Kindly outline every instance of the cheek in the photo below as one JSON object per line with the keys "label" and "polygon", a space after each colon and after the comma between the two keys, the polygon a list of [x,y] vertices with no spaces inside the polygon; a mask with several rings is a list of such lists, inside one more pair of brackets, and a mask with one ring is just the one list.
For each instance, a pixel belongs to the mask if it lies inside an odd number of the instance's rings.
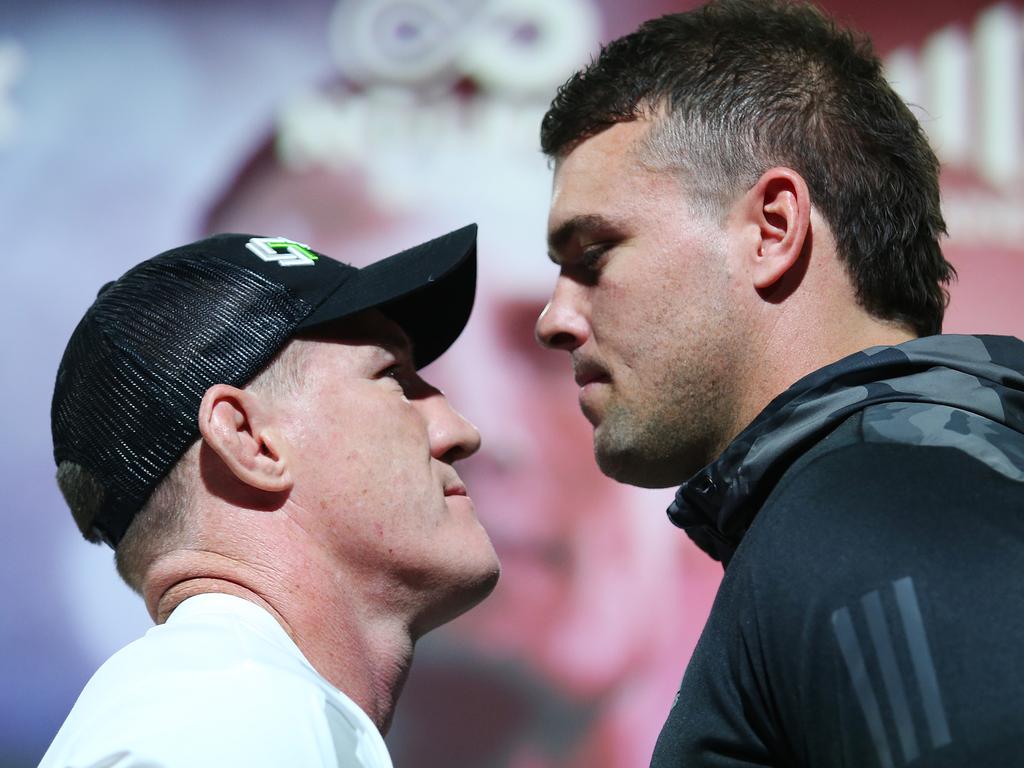
{"label": "cheek", "polygon": [[642,314],[639,310],[635,288],[628,279],[611,273],[602,276],[600,282],[590,292],[590,313],[589,320],[594,339],[601,349],[612,344],[622,346],[621,341],[635,335],[642,320]]}
{"label": "cheek", "polygon": [[663,279],[639,271],[632,274],[611,274],[598,285],[592,297],[592,329],[600,354],[611,354],[629,368],[642,367],[671,336],[679,332],[679,315],[672,292]]}
{"label": "cheek", "polygon": [[363,398],[358,401],[337,406],[318,422],[315,429],[305,431],[298,449],[299,474],[331,496],[346,495],[358,498],[373,493],[386,497],[396,485],[405,486],[429,464],[429,445],[423,421],[408,403],[391,392],[374,399]]}
{"label": "cheek", "polygon": [[429,511],[442,502],[439,484],[434,482],[428,464],[416,456],[401,452],[396,446],[375,439],[354,447],[349,440],[345,447],[330,454],[330,465],[324,463],[308,472],[302,506],[315,511],[332,538],[358,550],[377,542],[390,548],[399,547],[411,532],[432,524],[436,516]]}

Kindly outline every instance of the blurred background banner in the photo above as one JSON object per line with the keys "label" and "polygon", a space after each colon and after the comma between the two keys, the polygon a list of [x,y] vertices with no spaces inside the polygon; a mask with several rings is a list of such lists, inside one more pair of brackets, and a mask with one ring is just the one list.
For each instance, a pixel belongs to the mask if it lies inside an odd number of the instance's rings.
{"label": "blurred background banner", "polygon": [[[82,542],[56,488],[48,422],[53,379],[66,339],[101,285],[146,257],[217,230],[296,238],[349,263],[364,264],[472,220],[480,223],[480,286],[476,309],[463,338],[427,373],[480,428],[485,446],[462,472],[505,566],[501,583],[488,603],[422,641],[389,741],[397,766],[627,767],[645,765],[721,576],[720,567],[699,553],[664,517],[672,491],[649,492],[616,485],[597,472],[566,357],[540,351],[531,329],[555,276],[543,244],[551,173],[537,146],[539,121],[558,84],[608,41],[651,17],[695,5],[667,0],[334,0],[184,2],[39,0],[0,7],[0,223],[7,245],[0,265],[2,354],[4,531],[0,544],[0,767],[35,765],[95,667],[150,626],[142,602],[117,580],[109,550]],[[872,36],[894,86],[913,105],[943,160],[943,196],[950,235],[945,251],[959,271],[945,330],[1024,335],[1019,295],[1024,266],[1024,3],[942,0],[920,4],[834,1],[824,7]]]}

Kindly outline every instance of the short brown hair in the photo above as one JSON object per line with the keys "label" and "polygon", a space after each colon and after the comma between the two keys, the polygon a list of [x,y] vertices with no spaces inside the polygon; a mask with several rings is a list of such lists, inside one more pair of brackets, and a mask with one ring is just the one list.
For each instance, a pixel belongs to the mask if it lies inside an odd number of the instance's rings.
{"label": "short brown hair", "polygon": [[948,295],[945,287],[956,274],[943,255],[938,241],[946,231],[939,200],[938,162],[916,118],[889,85],[868,40],[844,30],[812,5],[771,0],[720,0],[696,10],[655,19],[604,47],[596,60],[561,86],[540,128],[542,149],[551,157],[565,157],[576,145],[616,123],[649,116],[655,120],[651,135],[663,160],[668,153],[693,185],[710,198],[727,201],[775,164],[789,166],[805,177],[814,203],[829,224],[860,304],[872,315],[913,328],[921,336],[940,332]]}

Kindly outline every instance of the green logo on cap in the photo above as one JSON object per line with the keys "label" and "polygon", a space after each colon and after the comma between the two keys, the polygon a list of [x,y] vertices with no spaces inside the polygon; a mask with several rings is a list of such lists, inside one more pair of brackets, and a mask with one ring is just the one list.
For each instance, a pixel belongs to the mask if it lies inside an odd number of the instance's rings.
{"label": "green logo on cap", "polygon": [[311,250],[308,245],[282,237],[263,238],[253,237],[247,243],[245,247],[266,262],[275,262],[280,266],[286,267],[293,266],[311,266],[318,260],[319,256]]}

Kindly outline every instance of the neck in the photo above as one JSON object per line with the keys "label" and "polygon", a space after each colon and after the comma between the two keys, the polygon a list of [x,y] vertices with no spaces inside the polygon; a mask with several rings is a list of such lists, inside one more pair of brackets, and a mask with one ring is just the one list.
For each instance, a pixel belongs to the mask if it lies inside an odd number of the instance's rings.
{"label": "neck", "polygon": [[737,417],[731,436],[722,449],[740,432],[776,397],[806,375],[855,353],[871,347],[897,345],[915,338],[916,334],[903,327],[873,318],[858,310],[839,318],[818,318],[812,323],[777,323],[772,326],[759,353],[749,355],[749,359],[760,362],[773,361],[774,365],[764,365],[746,372],[744,379],[748,382],[735,413]]}
{"label": "neck", "polygon": [[[411,664],[414,644],[409,622],[389,616],[360,603],[358,585],[338,583],[344,579],[335,572],[331,580],[321,579],[316,564],[306,560],[298,571],[288,568],[287,558],[277,558],[273,570],[212,552],[189,550],[174,552],[159,559],[148,571],[144,592],[148,610],[156,623],[163,623],[181,602],[198,594],[217,593],[235,595],[262,607],[274,617],[318,673],[353,700],[384,734],[389,728],[395,704]],[[331,583],[330,591],[317,586]]]}
{"label": "neck", "polygon": [[202,594],[226,594],[236,596],[258,605],[270,613],[289,635],[294,635],[283,616],[275,610],[273,606],[265,600],[257,593],[241,584],[219,578],[210,578],[198,577],[176,583],[163,594],[150,614],[158,625],[164,623],[179,604],[194,596]]}
{"label": "neck", "polygon": [[389,728],[397,699],[405,682],[413,658],[414,639],[408,622],[374,610],[348,603],[334,603],[326,596],[317,597],[315,590],[310,590],[312,599],[291,602],[290,622],[294,630],[293,639],[316,670],[359,705],[383,734]]}

